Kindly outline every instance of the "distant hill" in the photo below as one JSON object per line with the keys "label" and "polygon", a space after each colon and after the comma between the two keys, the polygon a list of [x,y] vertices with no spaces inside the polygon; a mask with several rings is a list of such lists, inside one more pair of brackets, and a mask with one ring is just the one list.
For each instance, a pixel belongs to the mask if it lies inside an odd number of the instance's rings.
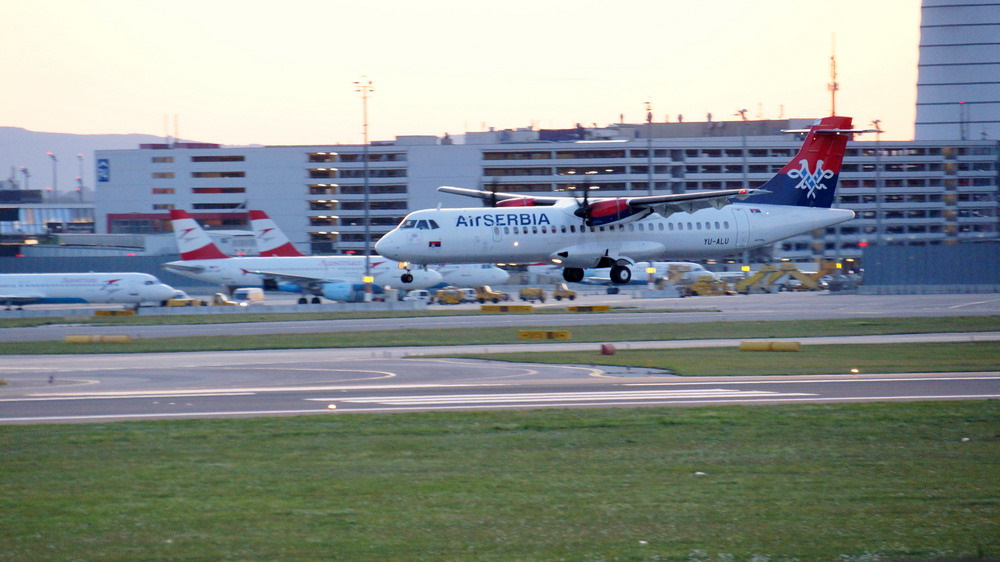
{"label": "distant hill", "polygon": [[42,189],[52,186],[53,174],[52,159],[46,154],[51,151],[58,160],[56,168],[59,202],[79,202],[75,189],[77,185],[76,177],[80,174],[80,159],[76,156],[83,153],[83,181],[85,189],[85,201],[92,202],[95,179],[94,150],[129,149],[138,148],[141,143],[165,143],[164,137],[144,134],[74,134],[37,132],[15,127],[0,127],[0,180],[15,180],[21,188],[25,188],[25,176],[19,171],[22,166],[26,167],[30,175],[27,187],[31,189]]}

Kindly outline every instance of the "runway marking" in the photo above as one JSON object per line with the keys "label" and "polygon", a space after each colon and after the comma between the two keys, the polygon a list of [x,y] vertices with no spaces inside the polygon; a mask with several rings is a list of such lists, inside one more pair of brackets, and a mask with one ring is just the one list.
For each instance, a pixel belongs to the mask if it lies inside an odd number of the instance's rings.
{"label": "runway marking", "polygon": [[250,411],[235,411],[171,413],[131,414],[105,414],[25,417],[13,418],[0,418],[0,423],[11,422],[34,422],[38,421],[77,420],[120,419],[144,419],[190,417],[215,417],[251,415],[255,416],[266,415],[322,414],[331,411],[324,409],[304,410]]}
{"label": "runway marking", "polygon": [[[1000,375],[965,376],[945,377],[925,377],[919,376],[902,377],[867,378],[863,375],[841,375],[846,378],[778,380],[773,380],[727,381],[726,384],[743,385],[791,384],[838,383],[881,382],[945,381],[943,382],[969,380],[995,380],[1000,379]],[[679,382],[658,382],[622,383],[623,386],[670,386],[703,385],[708,383],[703,381],[699,382],[691,381]]]}
{"label": "runway marking", "polygon": [[[886,397],[882,396],[868,397],[823,397],[818,394],[810,398],[766,398],[756,401],[767,404],[787,402],[808,403],[889,401],[969,399],[991,399],[1000,398],[1000,395],[943,395]],[[462,410],[496,410],[525,408],[525,404],[472,404],[463,405],[442,405],[438,406],[418,405],[395,407],[388,404],[384,407],[356,408],[340,410],[345,413],[388,412]],[[675,400],[665,402],[660,400],[628,402],[627,405],[642,406],[690,405],[707,404],[747,404],[748,400],[724,398],[722,399]],[[623,406],[622,402],[596,402],[585,402],[545,403],[546,408],[567,407],[614,407]]]}
{"label": "runway marking", "polygon": [[950,309],[955,309],[985,304],[996,302],[1000,299],[993,299],[989,300],[961,304],[947,307]]}
{"label": "runway marking", "polygon": [[[144,397],[154,393],[159,397],[184,397],[196,394],[208,395],[213,393],[217,395],[266,393],[273,392],[301,392],[399,389],[442,388],[486,388],[510,386],[509,384],[493,383],[481,384],[411,384],[389,385],[337,385],[258,387],[205,389],[200,389],[169,391],[117,391],[82,393],[35,393],[27,394],[28,399],[53,400],[68,398],[92,399],[105,398],[129,398]],[[22,399],[12,398],[2,401],[17,401]]]}
{"label": "runway marking", "polygon": [[91,395],[69,396],[34,397],[22,398],[0,399],[0,402],[28,402],[51,401],[84,400],[136,399],[155,398],[179,398],[202,397],[235,396],[247,396],[256,394],[252,392],[225,392],[203,393],[184,393],[172,392],[170,393],[146,393],[123,395]]}
{"label": "runway marking", "polygon": [[518,402],[519,403],[547,403],[556,402],[571,403],[595,400],[613,401],[660,400],[674,400],[696,398],[751,398],[797,396],[818,396],[814,394],[802,393],[781,393],[766,391],[743,391],[717,388],[716,389],[663,391],[659,390],[643,391],[566,392],[539,393],[479,394],[455,395],[395,396],[343,397],[335,398],[306,398],[310,401],[354,403],[375,403],[391,405],[469,404]]}

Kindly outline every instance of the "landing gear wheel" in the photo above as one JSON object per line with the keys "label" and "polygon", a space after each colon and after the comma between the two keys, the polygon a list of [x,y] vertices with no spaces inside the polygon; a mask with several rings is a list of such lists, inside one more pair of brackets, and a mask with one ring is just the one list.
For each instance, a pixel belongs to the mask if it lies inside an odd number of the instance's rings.
{"label": "landing gear wheel", "polygon": [[321,304],[321,302],[322,302],[320,298],[314,296],[313,298],[312,296],[311,303],[314,304]]}
{"label": "landing gear wheel", "polygon": [[304,297],[300,297],[298,300],[298,304],[306,304],[308,303],[308,299]]}
{"label": "landing gear wheel", "polygon": [[408,284],[413,282],[413,275],[410,273],[405,273],[401,275],[401,282],[405,284]]}
{"label": "landing gear wheel", "polygon": [[615,284],[626,284],[630,282],[632,276],[631,271],[628,267],[615,265],[610,269],[610,279]]}
{"label": "landing gear wheel", "polygon": [[584,270],[581,268],[564,268],[563,273],[564,281],[576,283],[582,281],[584,277]]}

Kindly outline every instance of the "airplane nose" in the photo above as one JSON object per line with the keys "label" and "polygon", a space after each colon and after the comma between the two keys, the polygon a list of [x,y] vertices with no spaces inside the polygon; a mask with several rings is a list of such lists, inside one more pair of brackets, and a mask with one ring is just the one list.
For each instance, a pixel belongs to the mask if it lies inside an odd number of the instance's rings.
{"label": "airplane nose", "polygon": [[375,251],[380,255],[387,258],[402,261],[397,258],[399,249],[398,238],[394,236],[394,232],[390,232],[377,241],[374,246]]}

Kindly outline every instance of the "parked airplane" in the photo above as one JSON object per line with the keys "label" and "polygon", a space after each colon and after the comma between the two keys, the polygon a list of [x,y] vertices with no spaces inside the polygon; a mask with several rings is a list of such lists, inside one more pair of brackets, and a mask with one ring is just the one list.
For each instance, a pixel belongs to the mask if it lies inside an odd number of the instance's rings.
{"label": "parked airplane", "polygon": [[304,257],[305,255],[298,250],[270,217],[263,210],[248,210],[251,224],[260,257]]}
{"label": "parked airplane", "polygon": [[20,307],[27,304],[48,303],[112,303],[139,304],[145,302],[160,302],[168,299],[176,292],[174,288],[162,283],[154,276],[143,273],[45,273],[43,274],[0,274],[0,303],[4,303],[8,311],[13,306]]}
{"label": "parked airplane", "polygon": [[[447,264],[430,266],[430,269],[439,272],[442,277],[441,287],[448,286],[471,287],[485,285],[500,285],[506,283],[510,275],[502,269],[491,264]],[[304,256],[290,241],[277,225],[263,210],[249,210],[249,214],[258,249],[261,256],[270,256],[299,257]]]}
{"label": "parked airplane", "polygon": [[847,140],[853,132],[865,132],[851,129],[851,117],[830,116],[812,125],[798,154],[762,187],[621,198],[590,198],[585,189],[582,197],[534,196],[441,186],[438,191],[480,198],[497,206],[482,208],[438,208],[411,212],[397,228],[383,236],[375,248],[383,256],[416,264],[438,263],[501,262],[547,262],[563,266],[563,278],[569,282],[583,281],[585,268],[610,267],[610,280],[616,284],[627,284],[633,276],[630,267],[638,261],[661,258],[690,259],[719,256],[765,245],[802,233],[850,220],[856,215],[849,209],[830,209]]}
{"label": "parked airplane", "polygon": [[509,280],[510,276],[508,272],[492,264],[444,264],[431,266],[430,269],[436,271],[442,275],[444,285],[463,287],[474,287],[486,285],[503,285]]}
{"label": "parked airplane", "polygon": [[[184,276],[230,287],[263,287],[269,290],[280,290],[313,295],[312,302],[318,303],[321,296],[331,300],[352,300],[361,288],[365,269],[365,256],[229,257],[222,253],[196,221],[185,210],[171,210],[171,219],[182,260],[163,264],[164,269]],[[419,269],[407,271],[394,261],[373,255],[370,261],[371,271],[375,284],[405,290],[431,287],[441,282],[442,276],[436,272]],[[307,299],[303,297],[298,302],[305,303]]]}
{"label": "parked airplane", "polygon": [[[631,279],[630,284],[648,284],[647,269],[651,267],[655,270],[653,274],[655,279],[667,277],[672,273],[680,273],[682,280],[692,282],[697,281],[699,277],[707,276],[714,280],[719,279],[716,273],[706,270],[702,264],[691,262],[642,261],[634,263],[633,267],[637,274]],[[602,285],[611,284],[609,268],[593,268],[584,270],[584,278],[581,282],[587,284],[595,284]],[[534,273],[544,277],[555,278],[562,278],[562,267],[555,265],[533,265],[528,267],[529,273]]]}

